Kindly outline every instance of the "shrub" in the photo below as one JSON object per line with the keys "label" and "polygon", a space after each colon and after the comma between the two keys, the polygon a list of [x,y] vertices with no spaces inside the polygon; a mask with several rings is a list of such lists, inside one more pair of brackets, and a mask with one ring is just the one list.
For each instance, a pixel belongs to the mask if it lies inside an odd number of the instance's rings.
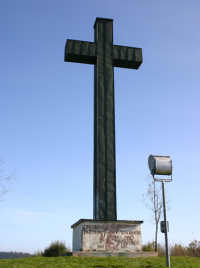
{"label": "shrub", "polygon": [[170,247],[170,255],[173,256],[186,256],[187,254],[187,249],[183,246],[180,244],[176,244]]}
{"label": "shrub", "polygon": [[[154,241],[152,242],[148,242],[148,243],[143,245],[142,250],[145,251],[155,251],[155,246],[154,248],[155,243]],[[157,246],[158,257],[159,256],[165,256],[165,247],[162,245],[158,243]]]}
{"label": "shrub", "polygon": [[34,256],[39,257],[43,256],[43,252],[41,250],[37,250],[34,254]]}
{"label": "shrub", "polygon": [[143,245],[142,250],[145,251],[154,251],[154,242],[148,242],[148,243]]}
{"label": "shrub", "polygon": [[165,246],[160,244],[158,244],[158,256],[165,256]]}
{"label": "shrub", "polygon": [[66,247],[64,242],[54,241],[56,242],[52,242],[49,247],[46,248],[43,253],[42,256],[47,257],[54,257],[66,255],[70,250]]}
{"label": "shrub", "polygon": [[200,241],[194,240],[188,245],[187,250],[187,255],[189,256],[196,257],[200,257]]}

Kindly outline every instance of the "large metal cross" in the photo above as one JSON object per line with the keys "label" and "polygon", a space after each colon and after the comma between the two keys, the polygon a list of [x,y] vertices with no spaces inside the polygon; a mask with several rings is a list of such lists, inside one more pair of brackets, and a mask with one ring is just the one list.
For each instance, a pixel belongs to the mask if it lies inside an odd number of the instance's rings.
{"label": "large metal cross", "polygon": [[114,96],[114,67],[121,67],[134,69],[138,69],[142,61],[142,49],[124,46],[113,45],[113,19],[96,18],[94,26],[95,33],[94,42],[90,42],[73,40],[67,40],[65,50],[65,61],[77,62],[79,63],[94,64],[94,158],[93,209],[93,218],[96,220],[117,220],[116,201],[116,169],[115,146],[115,119]]}

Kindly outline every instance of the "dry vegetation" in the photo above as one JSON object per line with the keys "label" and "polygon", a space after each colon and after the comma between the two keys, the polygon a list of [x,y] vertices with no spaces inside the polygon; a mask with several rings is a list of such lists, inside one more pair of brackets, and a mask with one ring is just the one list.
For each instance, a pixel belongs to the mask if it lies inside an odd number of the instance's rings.
{"label": "dry vegetation", "polygon": [[[196,257],[200,257],[200,241],[196,240],[193,240],[192,242],[187,245],[189,246],[184,246],[180,244],[175,244],[171,246],[170,247],[170,255],[173,256],[185,256]],[[143,250],[146,251],[154,251],[154,242],[150,242],[144,245],[143,246]],[[158,255],[160,256],[164,256],[165,254],[165,247],[158,244]]]}

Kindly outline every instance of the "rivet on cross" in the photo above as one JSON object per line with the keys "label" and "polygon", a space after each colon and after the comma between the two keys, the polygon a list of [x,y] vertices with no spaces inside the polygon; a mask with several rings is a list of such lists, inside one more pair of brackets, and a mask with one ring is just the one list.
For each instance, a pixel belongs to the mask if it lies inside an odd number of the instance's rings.
{"label": "rivet on cross", "polygon": [[93,201],[93,218],[96,220],[117,220],[116,201],[116,170],[115,147],[115,119],[114,96],[114,67],[120,67],[134,69],[138,69],[142,62],[142,49],[138,48],[123,46],[113,45],[113,19],[97,18],[94,25],[95,33],[95,41],[91,42],[71,40],[67,39],[65,50],[65,61],[77,62],[79,63],[94,64],[94,139],[94,166]]}

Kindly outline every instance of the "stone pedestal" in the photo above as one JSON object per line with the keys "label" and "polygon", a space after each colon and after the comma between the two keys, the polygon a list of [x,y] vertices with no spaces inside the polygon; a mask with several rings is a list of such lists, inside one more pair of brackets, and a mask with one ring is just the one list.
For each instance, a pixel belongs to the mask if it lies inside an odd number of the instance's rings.
{"label": "stone pedestal", "polygon": [[73,252],[85,252],[90,253],[94,252],[99,253],[111,253],[115,254],[122,253],[138,253],[142,251],[141,232],[141,225],[144,221],[128,221],[124,220],[110,221],[96,220],[82,219],[77,222],[70,227],[73,228]]}

